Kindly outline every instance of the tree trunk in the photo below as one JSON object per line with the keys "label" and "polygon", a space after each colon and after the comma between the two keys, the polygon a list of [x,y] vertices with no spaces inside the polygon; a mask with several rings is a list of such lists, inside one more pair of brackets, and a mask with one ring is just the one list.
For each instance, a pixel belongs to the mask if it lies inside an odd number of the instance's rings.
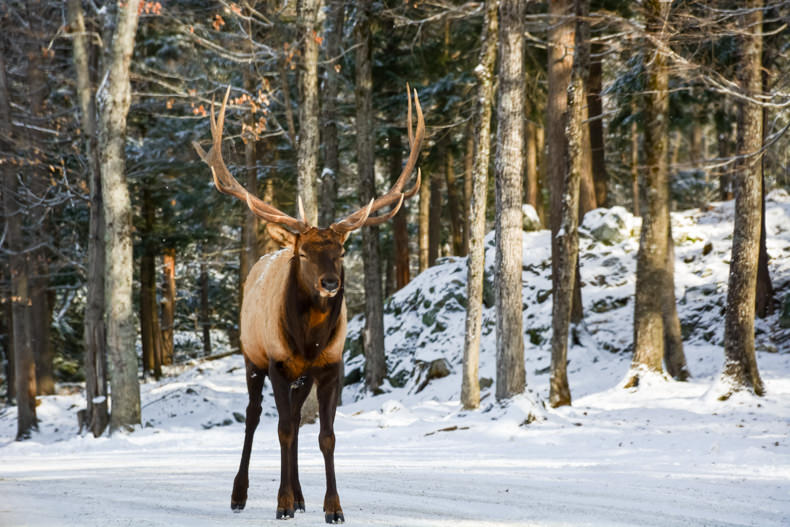
{"label": "tree trunk", "polygon": [[591,165],[597,206],[602,207],[607,205],[607,196],[608,174],[606,170],[602,102],[601,94],[602,90],[602,60],[603,46],[599,44],[593,44],[591,50],[589,73],[587,84],[587,100],[589,119],[589,132],[592,161]]}
{"label": "tree trunk", "polygon": [[[755,293],[760,240],[761,212],[761,184],[760,169],[761,157],[758,153],[762,145],[762,118],[760,106],[747,101],[738,100],[737,154],[744,157],[733,177],[735,200],[735,217],[726,309],[724,343],[726,361],[724,366],[723,377],[731,391],[721,397],[726,399],[734,391],[751,388],[757,395],[764,395],[764,387],[758,371],[754,346],[754,317]],[[761,69],[762,37],[762,0],[747,0],[744,13],[738,20],[741,31],[741,57],[738,72],[738,82],[743,93],[753,97],[762,91]]]}
{"label": "tree trunk", "polygon": [[176,287],[175,278],[175,265],[176,249],[172,248],[165,248],[162,257],[163,262],[164,274],[162,285],[161,318],[162,350],[162,365],[173,365],[174,343],[174,326]]}
{"label": "tree trunk", "polygon": [[[756,317],[764,318],[773,312],[773,299],[774,291],[768,266],[767,239],[765,212],[765,156],[761,156],[760,171],[761,182],[760,187],[761,214],[759,252],[758,257],[756,292]],[[763,93],[769,93],[771,89],[768,82],[769,74],[773,61],[771,53],[763,47],[762,87]],[[762,146],[768,133],[768,112],[767,108],[762,108]]]}
{"label": "tree trunk", "polygon": [[[251,268],[256,262],[258,258],[258,218],[247,206],[242,206],[241,244],[239,274],[239,306],[242,306],[243,298],[244,284]],[[254,134],[250,133],[243,137],[244,147],[245,175],[245,187],[253,195],[258,195],[257,161],[256,144]],[[249,93],[253,93],[255,88],[255,73],[252,65],[244,69],[243,81],[245,90]],[[253,125],[253,112],[248,112],[245,116],[246,125],[250,127]]]}
{"label": "tree trunk", "polygon": [[466,315],[461,398],[462,405],[467,409],[478,408],[480,401],[480,391],[478,373],[481,330],[485,249],[484,245],[489,162],[490,158],[491,119],[493,111],[494,89],[494,70],[497,52],[498,25],[497,0],[485,0],[485,16],[481,40],[481,47],[478,64],[475,73],[478,79],[477,96],[477,146],[474,159],[473,182],[471,186],[469,253],[467,265],[467,311]]}
{"label": "tree trunk", "polygon": [[204,356],[209,356],[212,350],[210,330],[211,326],[209,302],[209,280],[208,269],[205,254],[200,263],[200,274],[199,278],[200,288],[200,299],[199,318],[202,335],[203,349]]}
{"label": "tree trunk", "polygon": [[319,36],[318,15],[320,0],[298,0],[297,5],[297,15],[301,40],[302,64],[299,77],[300,81],[299,130],[297,167],[298,177],[297,181],[298,193],[302,200],[307,222],[315,226],[318,222],[317,174],[319,147],[318,59],[319,45]]}
{"label": "tree trunk", "polygon": [[[3,177],[3,199],[5,226],[5,242],[8,253],[8,265],[10,277],[11,303],[11,332],[13,339],[15,393],[17,402],[17,440],[29,439],[33,430],[37,428],[36,405],[36,386],[35,363],[32,341],[31,301],[29,287],[29,261],[24,251],[22,233],[22,223],[25,213],[21,204],[18,200],[18,183],[16,170],[10,163],[2,163],[0,167]],[[11,125],[10,100],[6,75],[5,56],[7,49],[0,49],[0,133],[0,145],[4,151],[10,150],[14,132]]]}
{"label": "tree trunk", "polygon": [[144,228],[140,234],[142,239],[143,253],[140,262],[140,319],[143,360],[143,376],[152,372],[157,380],[161,377],[161,354],[159,320],[157,314],[156,289],[156,251],[151,239],[154,235],[155,210],[151,195],[150,181],[143,181],[142,198],[142,211]]}
{"label": "tree trunk", "polygon": [[338,138],[338,130],[337,123],[338,119],[337,104],[339,73],[336,69],[340,67],[340,46],[342,41],[345,10],[344,0],[330,0],[325,32],[327,36],[326,53],[325,79],[322,91],[322,124],[324,160],[324,169],[320,178],[320,226],[330,225],[335,219],[336,204],[340,174]]}
{"label": "tree trunk", "polygon": [[580,188],[587,159],[585,155],[585,93],[589,64],[589,29],[585,20],[590,6],[586,0],[576,0],[575,10],[577,16],[572,74],[567,94],[567,114],[566,135],[568,139],[568,156],[563,188],[560,228],[556,236],[557,256],[552,312],[552,346],[550,392],[550,406],[555,407],[571,404],[571,395],[567,377],[567,359],[568,337],[571,318],[571,306],[573,299],[573,284],[578,281],[578,226],[580,213],[579,206]]}
{"label": "tree trunk", "polygon": [[473,178],[475,151],[475,119],[473,118],[468,121],[465,132],[464,172],[463,191],[463,242],[465,254],[469,253],[470,240],[471,218],[470,214],[473,189]]}
{"label": "tree trunk", "polygon": [[[721,102],[721,107],[716,111],[714,119],[716,124],[717,146],[719,163],[724,163],[724,161],[730,158],[732,150],[731,146],[732,126],[732,117],[728,109],[727,99],[723,98]],[[727,163],[718,168],[717,172],[719,179],[719,200],[724,201],[733,199],[732,186],[732,181],[733,163]]]}
{"label": "tree trunk", "polygon": [[445,182],[447,187],[448,205],[448,210],[450,217],[451,230],[453,254],[457,256],[465,256],[466,252],[463,239],[462,198],[459,193],[456,178],[454,156],[449,144],[445,152]]}
{"label": "tree trunk", "polygon": [[499,83],[497,113],[498,122],[495,177],[496,185],[496,275],[495,282],[496,316],[496,399],[505,399],[525,391],[525,373],[522,322],[522,234],[521,187],[523,168],[525,86],[523,69],[524,55],[523,23],[525,4],[524,0],[502,0],[500,4],[500,23],[499,32],[500,56],[498,76]]}
{"label": "tree trunk", "polygon": [[431,192],[430,171],[427,177],[424,177],[419,190],[418,231],[419,265],[420,274],[430,266],[429,259],[430,231],[429,233],[431,204]]}
{"label": "tree trunk", "polygon": [[671,225],[670,221],[668,228],[666,271],[666,283],[664,287],[665,297],[663,303],[663,311],[662,315],[664,330],[664,362],[668,373],[677,380],[685,381],[690,377],[683,348],[681,325],[679,319],[675,294],[674,269],[675,256]]}
{"label": "tree trunk", "polygon": [[[3,291],[4,298],[2,304],[2,314],[0,314],[0,338],[2,338],[4,353],[4,371],[6,386],[6,392],[5,397],[7,406],[13,405],[15,398],[15,381],[13,343],[13,336],[12,332],[13,322],[10,282],[10,274],[3,274],[3,282],[8,283],[8,289]],[[4,271],[11,270],[5,267]]]}
{"label": "tree trunk", "polygon": [[635,116],[636,112],[636,103],[632,103],[632,118],[630,131],[631,133],[631,168],[633,207],[633,215],[637,217],[640,216],[639,176],[639,138],[637,124]]}
{"label": "tree trunk", "polygon": [[[362,203],[368,203],[376,195],[374,164],[374,139],[372,101],[372,44],[370,24],[371,8],[371,0],[366,0],[357,4],[358,16],[355,28],[356,52],[355,92],[356,100],[356,142],[359,179],[359,192]],[[384,349],[383,307],[380,258],[377,227],[367,227],[362,229],[362,237],[365,295],[365,318],[364,345],[366,361],[365,374],[367,388],[374,393],[378,391],[386,375],[386,360]]]}
{"label": "tree trunk", "polygon": [[[436,168],[429,172],[430,194],[430,209],[428,219],[429,224],[428,229],[429,240],[428,245],[428,267],[433,266],[440,255],[441,249],[441,241],[442,195],[441,191],[443,182],[442,169]],[[437,158],[440,160],[444,158],[442,148],[437,148]]]}
{"label": "tree trunk", "polygon": [[[28,262],[28,284],[31,304],[31,343],[34,355],[37,393],[41,395],[52,395],[55,391],[54,369],[53,362],[54,356],[49,337],[52,311],[50,306],[48,248],[51,228],[48,224],[47,207],[34,197],[28,207],[27,216],[30,221],[30,228],[26,229],[29,247]],[[42,51],[47,45],[44,40],[46,31],[42,25],[42,1],[30,0],[25,3],[27,24],[30,31],[30,38],[25,45],[28,60],[25,75],[28,97],[27,105],[33,122],[44,122],[46,118],[45,103],[49,88],[49,83],[45,73],[48,64]],[[37,198],[45,198],[50,182],[50,176],[44,163],[34,163],[24,169],[28,176],[28,191]],[[42,151],[46,138],[34,127],[25,127],[25,133],[32,151]]]}
{"label": "tree trunk", "polygon": [[[638,386],[640,373],[645,370],[661,372],[664,353],[664,340],[663,307],[667,282],[665,277],[668,258],[669,196],[667,157],[668,151],[668,73],[666,56],[657,49],[650,49],[646,78],[644,144],[647,168],[645,177],[647,206],[644,212],[638,253],[634,316],[634,355],[626,387]],[[656,0],[646,2],[647,16],[647,31],[659,38],[665,38],[662,33],[669,11],[669,4]]]}
{"label": "tree trunk", "polygon": [[88,168],[90,207],[87,274],[86,284],[87,288],[83,338],[85,345],[84,365],[86,382],[87,420],[88,429],[97,437],[103,433],[109,421],[108,407],[106,342],[104,318],[104,278],[105,256],[104,218],[100,168],[97,143],[96,111],[94,93],[90,78],[89,63],[91,57],[80,0],[69,0],[68,6],[69,26],[73,32],[73,57],[77,78],[77,94],[79,101]]}
{"label": "tree trunk", "polygon": [[138,18],[139,0],[129,0],[118,8],[117,22],[108,67],[107,83],[98,98],[101,102],[99,132],[104,213],[106,234],[105,294],[105,311],[112,400],[111,430],[127,428],[140,423],[140,393],[138,379],[138,364],[135,349],[135,330],[132,300],[133,271],[131,207],[125,172],[125,154],[126,118],[130,103],[129,66],[133,51]]}
{"label": "tree trunk", "polygon": [[533,206],[537,212],[538,204],[538,171],[537,160],[538,156],[537,145],[537,124],[530,120],[526,120],[526,140],[525,145],[526,155],[525,160],[526,166],[524,188],[524,199],[525,203]]}
{"label": "tree trunk", "polygon": [[[410,280],[409,253],[407,221],[408,213],[407,204],[403,203],[400,210],[392,220],[394,244],[395,283],[396,291],[407,285]],[[400,133],[392,128],[389,133],[390,159],[390,182],[394,184],[399,176],[402,169],[402,142]]]}
{"label": "tree trunk", "polygon": [[[549,32],[548,75],[548,85],[546,131],[548,144],[546,174],[550,190],[550,223],[552,234],[552,294],[556,294],[557,250],[557,234],[560,230],[563,187],[567,162],[567,140],[565,129],[567,106],[567,89],[569,85],[573,58],[574,35],[575,31],[571,16],[572,12],[570,0],[556,0],[549,3],[549,12],[552,17],[551,28]],[[580,284],[577,279],[573,284],[574,290],[572,298],[571,315],[573,323],[581,321],[582,312]],[[594,198],[594,192],[589,184],[589,191],[579,201],[583,206],[582,214],[589,209],[589,200]],[[592,178],[588,175],[582,175],[582,181]]]}

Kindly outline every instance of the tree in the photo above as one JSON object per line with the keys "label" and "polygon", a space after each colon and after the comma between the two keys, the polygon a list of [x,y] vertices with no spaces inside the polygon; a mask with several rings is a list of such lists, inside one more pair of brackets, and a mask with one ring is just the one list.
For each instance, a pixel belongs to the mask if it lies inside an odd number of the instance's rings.
{"label": "tree", "polygon": [[566,132],[568,144],[568,159],[562,189],[560,228],[556,235],[557,259],[554,263],[555,277],[552,311],[552,346],[550,392],[550,405],[554,407],[571,404],[571,396],[567,376],[567,350],[573,290],[573,285],[577,280],[579,203],[580,185],[585,165],[585,88],[589,71],[589,29],[586,20],[590,6],[586,0],[575,0],[576,21],[574,54],[570,83],[567,92],[567,119]]}
{"label": "tree", "polygon": [[[24,250],[22,235],[23,207],[20,202],[16,169],[9,162],[1,165],[3,174],[3,201],[6,226],[6,249],[9,254],[9,270],[11,285],[11,328],[14,366],[15,390],[18,410],[17,417],[17,440],[28,439],[32,431],[37,428],[36,405],[36,386],[35,363],[32,344],[32,305],[29,286],[29,259]],[[5,55],[7,52],[5,38],[2,38],[3,49],[0,49],[0,132],[0,147],[6,152],[13,148],[15,136],[12,127],[9,92],[6,71]]]}
{"label": "tree", "polygon": [[[367,203],[376,196],[374,164],[374,142],[372,101],[371,40],[370,20],[372,7],[370,0],[365,0],[357,5],[357,19],[354,29],[356,45],[355,58],[356,137],[357,165],[359,177],[359,194],[362,202]],[[365,366],[365,379],[368,389],[375,393],[381,385],[386,374],[386,359],[384,350],[383,306],[380,258],[377,227],[371,226],[362,229],[362,251],[364,271],[365,297],[365,320],[364,343],[366,361]]]}
{"label": "tree", "polygon": [[496,275],[495,283],[496,311],[496,342],[497,356],[496,399],[505,399],[522,392],[525,387],[525,371],[521,307],[522,303],[522,232],[521,187],[524,156],[524,111],[525,97],[523,72],[524,54],[523,23],[525,4],[524,0],[502,0],[499,9],[499,55],[497,120],[498,120],[495,172],[496,192]]}
{"label": "tree", "polygon": [[105,248],[102,194],[97,137],[95,93],[90,78],[89,63],[91,56],[81,4],[80,0],[69,0],[68,7],[69,25],[73,32],[72,51],[77,80],[77,93],[85,142],[84,146],[88,161],[88,170],[90,210],[88,245],[87,297],[84,318],[83,338],[85,346],[84,364],[86,384],[87,422],[88,429],[97,437],[102,434],[109,420],[107,394],[107,378],[106,341],[104,319],[104,282]]}
{"label": "tree", "polygon": [[135,335],[132,295],[133,256],[132,251],[131,206],[125,171],[125,150],[126,120],[131,100],[129,71],[138,20],[139,0],[131,0],[118,6],[116,27],[107,68],[107,80],[97,97],[99,101],[99,143],[106,239],[105,287],[105,314],[112,400],[111,430],[127,428],[140,423],[140,395],[138,379],[138,366],[134,343]]}
{"label": "tree", "polygon": [[737,77],[742,96],[738,101],[737,152],[740,160],[732,181],[735,198],[735,216],[724,328],[725,363],[722,377],[729,391],[721,396],[724,400],[737,390],[750,389],[757,395],[763,395],[765,390],[757,366],[754,345],[754,312],[761,219],[761,177],[760,173],[762,138],[762,114],[760,106],[749,99],[762,92],[762,78],[761,73],[763,0],[748,0],[737,23],[741,32],[740,51],[740,64]]}
{"label": "tree", "polygon": [[302,61],[299,78],[301,100],[299,106],[299,134],[297,159],[298,171],[298,193],[302,200],[307,222],[313,225],[318,223],[318,202],[316,189],[319,148],[318,58],[319,45],[318,23],[319,0],[298,0],[297,5],[297,15],[301,43]]}
{"label": "tree", "polygon": [[340,62],[339,58],[343,33],[345,10],[344,0],[330,0],[329,5],[329,11],[326,22],[326,58],[328,62],[325,68],[324,83],[321,91],[322,95],[322,144],[324,156],[324,168],[320,178],[320,225],[328,225],[335,220],[336,201],[338,196],[338,187],[340,175],[339,147],[338,142],[338,123],[339,115],[337,107],[338,90],[340,78]]}
{"label": "tree", "polygon": [[[567,94],[573,61],[574,29],[573,21],[569,14],[573,12],[571,0],[556,0],[549,4],[551,27],[549,31],[548,74],[548,90],[546,107],[547,165],[546,174],[550,191],[550,225],[552,233],[552,294],[556,294],[555,288],[557,283],[557,234],[560,228],[563,190],[568,147],[565,129],[567,106]],[[574,282],[571,319],[574,323],[580,322],[582,318],[581,296],[580,283]],[[594,192],[589,191],[593,185],[580,182],[583,187],[580,191],[581,215],[594,207]],[[589,164],[587,164],[582,180],[590,178]],[[589,146],[589,135],[586,135],[584,144]],[[580,268],[576,262],[577,270],[576,277]]]}
{"label": "tree", "polygon": [[[646,206],[642,212],[643,218],[637,262],[637,271],[634,310],[634,356],[625,387],[638,386],[641,375],[647,371],[662,372],[662,359],[667,358],[667,363],[679,379],[687,376],[675,306],[672,240],[670,231],[668,161],[669,122],[668,61],[666,54],[660,49],[651,47],[647,60],[646,71],[644,146],[647,169],[645,177],[646,193]],[[648,35],[658,40],[664,39],[670,10],[670,4],[657,0],[645,2]]]}
{"label": "tree", "polygon": [[464,407],[470,409],[478,407],[480,402],[480,391],[478,374],[479,352],[481,332],[485,254],[484,240],[485,236],[486,209],[490,155],[491,120],[494,95],[494,69],[496,61],[498,26],[497,0],[487,0],[485,4],[485,13],[478,66],[475,70],[478,80],[477,94],[478,98],[477,115],[477,147],[474,157],[474,167],[472,173],[474,181],[471,187],[471,199],[469,221],[469,241],[467,267],[467,303],[461,395],[461,402]]}

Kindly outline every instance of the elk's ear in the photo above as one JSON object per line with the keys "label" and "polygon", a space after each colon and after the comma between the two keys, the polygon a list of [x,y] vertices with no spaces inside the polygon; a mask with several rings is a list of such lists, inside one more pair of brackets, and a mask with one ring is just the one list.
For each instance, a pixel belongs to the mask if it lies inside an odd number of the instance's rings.
{"label": "elk's ear", "polygon": [[266,225],[266,230],[271,238],[282,247],[294,246],[296,235],[279,224],[268,222]]}

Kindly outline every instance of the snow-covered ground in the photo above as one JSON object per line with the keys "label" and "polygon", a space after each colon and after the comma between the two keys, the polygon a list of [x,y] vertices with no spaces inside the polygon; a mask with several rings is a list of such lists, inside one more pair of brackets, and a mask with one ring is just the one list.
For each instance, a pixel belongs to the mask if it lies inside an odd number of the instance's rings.
{"label": "snow-covered ground", "polygon": [[[336,423],[336,459],[338,487],[347,522],[352,525],[421,526],[622,526],[789,526],[790,520],[790,336],[776,315],[758,324],[758,363],[768,394],[762,398],[740,393],[724,403],[717,399],[716,383],[723,360],[721,337],[732,203],[723,203],[706,212],[690,211],[673,215],[677,263],[677,293],[692,381],[685,384],[656,377],[631,390],[620,388],[629,366],[634,262],[638,222],[622,211],[600,211],[589,218],[582,253],[586,326],[569,352],[569,374],[574,406],[554,410],[543,407],[548,388],[550,295],[548,299],[547,233],[525,233],[525,340],[528,392],[502,405],[493,400],[493,386],[484,388],[480,411],[463,411],[459,404],[464,299],[458,296],[465,283],[462,260],[451,259],[421,275],[389,302],[385,319],[390,377],[384,395],[363,395],[359,383],[347,385]],[[0,408],[0,526],[273,525],[279,476],[279,454],[273,398],[267,386],[262,419],[253,449],[248,506],[240,515],[230,512],[230,492],[241,450],[246,392],[241,356],[233,356],[171,370],[171,377],[142,385],[143,428],[98,439],[77,435],[76,411],[85,405],[80,395],[40,397],[41,430],[28,442],[14,442],[16,408]],[[317,445],[318,426],[314,424],[301,428],[300,475],[308,509],[293,520],[298,524],[321,525],[324,488],[323,460]],[[770,268],[781,299],[790,293],[790,198],[777,194],[768,202]],[[494,378],[492,310],[486,308],[480,377]],[[598,237],[602,223],[621,233],[604,244]],[[348,358],[346,372],[351,380],[361,364],[359,355]],[[350,324],[352,341],[361,324],[359,318]]]}

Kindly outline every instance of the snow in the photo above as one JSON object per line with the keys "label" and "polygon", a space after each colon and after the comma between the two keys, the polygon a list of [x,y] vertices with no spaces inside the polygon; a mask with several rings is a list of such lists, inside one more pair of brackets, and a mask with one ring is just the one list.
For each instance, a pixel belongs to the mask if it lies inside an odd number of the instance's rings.
{"label": "snow", "polygon": [[[569,351],[568,371],[574,406],[557,409],[546,408],[550,350],[550,240],[547,231],[523,233],[524,324],[528,391],[503,404],[493,400],[494,385],[483,388],[481,409],[464,411],[459,403],[464,324],[465,259],[447,257],[393,296],[384,308],[389,376],[383,395],[366,395],[358,382],[345,387],[335,426],[337,483],[347,523],[364,526],[788,526],[790,518],[790,330],[780,328],[777,316],[757,322],[757,360],[767,393],[762,398],[739,392],[725,402],[718,399],[723,361],[721,308],[726,288],[733,203],[714,203],[710,211],[688,211],[672,215],[676,248],[676,288],[691,382],[680,383],[658,375],[642,379],[638,390],[621,387],[629,367],[638,220],[619,210],[629,234],[609,245],[592,238],[581,239],[583,292],[586,322]],[[248,506],[241,514],[232,514],[228,500],[243,441],[246,390],[242,357],[231,356],[169,369],[166,379],[142,384],[143,426],[132,432],[97,438],[78,435],[76,412],[85,405],[80,394],[39,397],[40,430],[30,441],[14,442],[16,408],[0,408],[0,526],[274,525],[280,459],[273,399],[268,381],[264,393],[264,410],[253,448]],[[301,429],[300,476],[308,508],[294,519],[297,524],[323,525],[324,468],[317,442],[318,424]],[[790,197],[777,192],[766,203],[772,277],[780,295],[788,295],[790,269]],[[493,307],[484,307],[480,378],[495,379]],[[363,360],[356,351],[363,319],[351,319],[346,375],[358,372]],[[493,283],[493,234],[486,239],[487,281]],[[429,380],[429,364],[444,360],[450,375]]]}

